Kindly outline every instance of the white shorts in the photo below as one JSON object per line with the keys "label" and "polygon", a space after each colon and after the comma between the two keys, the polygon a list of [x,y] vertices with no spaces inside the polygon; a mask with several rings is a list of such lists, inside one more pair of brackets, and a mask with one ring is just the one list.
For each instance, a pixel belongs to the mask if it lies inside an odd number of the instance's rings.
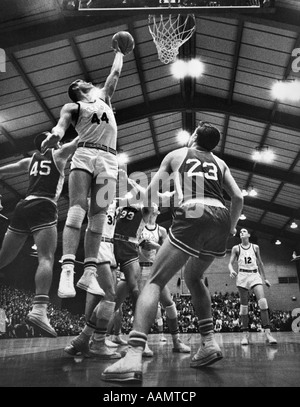
{"label": "white shorts", "polygon": [[110,263],[110,266],[116,268],[117,266],[114,254],[114,248],[113,243],[105,242],[101,242],[100,245],[97,261],[100,263]]}
{"label": "white shorts", "polygon": [[261,285],[263,284],[262,279],[259,273],[257,272],[253,273],[249,272],[243,272],[239,271],[237,276],[236,283],[237,287],[241,287],[245,289],[249,290],[256,285]]}
{"label": "white shorts", "polygon": [[80,169],[89,173],[95,178],[99,179],[112,179],[117,180],[118,172],[118,162],[116,156],[113,154],[102,150],[91,148],[79,147],[75,152],[72,158],[71,163],[70,170]]}

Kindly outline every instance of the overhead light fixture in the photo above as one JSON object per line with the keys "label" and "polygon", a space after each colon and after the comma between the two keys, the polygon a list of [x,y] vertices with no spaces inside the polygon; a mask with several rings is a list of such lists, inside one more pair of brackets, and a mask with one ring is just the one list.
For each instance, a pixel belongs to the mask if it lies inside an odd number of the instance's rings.
{"label": "overhead light fixture", "polygon": [[202,76],[202,75],[204,71],[204,64],[198,59],[193,59],[187,62],[187,72],[189,76],[196,78]]}
{"label": "overhead light fixture", "polygon": [[171,72],[174,77],[178,79],[182,79],[186,77],[191,77],[196,78],[202,76],[202,75],[204,71],[204,64],[198,59],[192,59],[188,61],[186,61],[178,59],[171,66]]}
{"label": "overhead light fixture", "polygon": [[243,214],[241,214],[239,218],[241,220],[245,220],[246,218],[247,217]]}
{"label": "overhead light fixture", "polygon": [[278,100],[281,101],[295,101],[295,102],[300,100],[300,81],[292,80],[279,80],[273,84],[271,91],[273,97]]}
{"label": "overhead light fixture", "polygon": [[278,239],[275,241],[275,245],[281,245],[282,242]]}
{"label": "overhead light fixture", "polygon": [[179,130],[177,133],[177,139],[178,143],[185,145],[187,144],[190,139],[191,134],[188,131],[184,130]]}
{"label": "overhead light fixture", "polygon": [[249,187],[246,188],[245,186],[242,190],[242,192],[241,190],[243,196],[249,196],[254,197],[258,195],[257,191],[255,190],[253,186],[249,186]]}
{"label": "overhead light fixture", "polygon": [[263,146],[261,147],[259,146],[255,148],[255,150],[252,155],[253,160],[260,162],[266,163],[270,163],[274,161],[275,155],[273,151],[267,146]]}
{"label": "overhead light fixture", "polygon": [[296,222],[292,222],[290,226],[290,228],[295,229],[299,226],[298,225]]}
{"label": "overhead light fixture", "polygon": [[117,155],[117,160],[119,165],[124,165],[128,163],[129,159],[127,154],[123,152],[119,152]]}
{"label": "overhead light fixture", "polygon": [[178,79],[183,79],[186,75],[187,77],[187,65],[185,61],[181,60],[178,59],[178,60],[174,62],[171,66],[171,72],[174,77]]}

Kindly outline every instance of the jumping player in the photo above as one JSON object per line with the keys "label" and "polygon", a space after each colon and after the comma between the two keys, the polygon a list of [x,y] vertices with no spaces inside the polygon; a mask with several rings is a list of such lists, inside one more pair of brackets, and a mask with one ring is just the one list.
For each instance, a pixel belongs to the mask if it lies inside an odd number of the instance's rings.
{"label": "jumping player", "polygon": [[78,148],[72,158],[69,180],[69,209],[63,233],[63,246],[62,269],[58,291],[58,296],[62,298],[74,297],[76,293],[73,283],[74,277],[74,264],[80,237],[81,227],[88,209],[88,196],[90,192],[91,200],[89,211],[88,225],[85,235],[84,250],[85,248],[84,272],[77,284],[79,288],[92,291],[96,295],[101,295],[102,291],[96,279],[98,253],[104,224],[106,220],[106,211],[115,195],[118,166],[116,155],[117,125],[111,105],[111,99],[116,88],[123,64],[123,54],[115,49],[115,55],[111,70],[102,88],[79,79],[71,83],[68,90],[68,94],[72,102],[64,105],[61,110],[58,123],[52,130],[52,136],[47,140],[49,144],[63,137],[68,128],[72,123],[79,136]]}
{"label": "jumping player", "polygon": [[98,256],[98,265],[97,278],[99,286],[103,288],[103,297],[93,294],[94,290],[91,285],[87,290],[85,312],[86,324],[81,333],[63,350],[70,355],[73,356],[80,354],[87,356],[95,356],[103,360],[120,358],[121,354],[112,350],[107,346],[106,339],[108,324],[114,314],[116,301],[116,278],[114,274],[116,273],[116,263],[113,250],[113,238],[115,227],[115,222],[117,202],[115,198],[108,208],[106,215],[106,219],[101,240]]}
{"label": "jumping player", "polygon": [[0,253],[0,268],[4,267],[14,260],[24,245],[29,235],[32,234],[37,247],[38,259],[38,265],[35,276],[35,286],[36,290],[32,309],[27,318],[28,323],[38,328],[44,335],[52,337],[58,336],[47,318],[47,306],[49,302],[49,291],[51,287],[54,257],[57,244],[57,202],[61,193],[64,181],[64,170],[69,158],[77,148],[78,137],[70,142],[55,148],[44,150],[45,142],[50,133],[46,132],[35,137],[35,146],[38,151],[30,158],[25,158],[14,164],[10,164],[0,168],[0,176],[28,172],[29,176],[29,184],[25,198],[17,204],[11,222],[5,235]]}

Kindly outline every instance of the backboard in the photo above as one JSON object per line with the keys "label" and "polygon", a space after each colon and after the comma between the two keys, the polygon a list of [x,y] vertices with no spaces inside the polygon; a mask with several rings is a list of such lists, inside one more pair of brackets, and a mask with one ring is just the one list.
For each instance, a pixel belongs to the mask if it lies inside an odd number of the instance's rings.
{"label": "backboard", "polygon": [[275,13],[275,0],[63,0],[62,9],[66,14],[71,13],[85,15],[101,15],[105,14],[124,15],[135,13],[148,15],[149,14],[168,14],[172,13],[189,14],[196,14],[201,13],[202,15],[207,14],[240,13]]}

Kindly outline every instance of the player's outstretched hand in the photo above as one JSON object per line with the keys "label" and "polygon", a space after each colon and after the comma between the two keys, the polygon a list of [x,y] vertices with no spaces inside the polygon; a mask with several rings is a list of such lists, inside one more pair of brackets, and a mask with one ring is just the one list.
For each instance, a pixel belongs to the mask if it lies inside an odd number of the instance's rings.
{"label": "player's outstretched hand", "polygon": [[43,144],[43,149],[45,150],[49,148],[59,147],[60,146],[59,141],[60,143],[60,137],[58,135],[50,133],[45,140]]}

